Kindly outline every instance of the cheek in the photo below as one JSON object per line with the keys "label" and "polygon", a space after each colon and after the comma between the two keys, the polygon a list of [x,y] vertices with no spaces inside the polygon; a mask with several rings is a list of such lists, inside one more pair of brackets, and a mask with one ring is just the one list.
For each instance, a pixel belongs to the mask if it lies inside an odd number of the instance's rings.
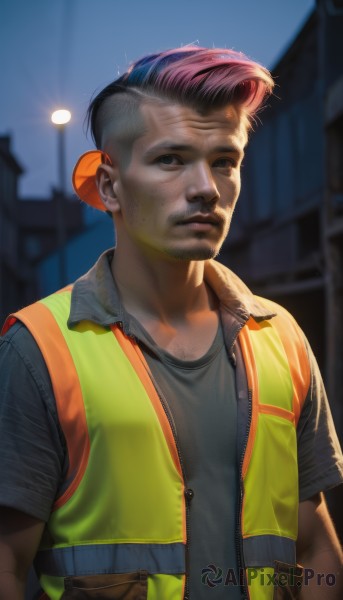
{"label": "cheek", "polygon": [[229,181],[226,181],[221,190],[221,198],[225,199],[225,203],[227,206],[234,207],[238,198],[240,191],[241,187],[241,183],[239,175],[231,177]]}
{"label": "cheek", "polygon": [[239,170],[237,170],[234,175],[233,180],[232,178],[233,194],[235,201],[236,201],[239,195],[241,188],[241,175]]}
{"label": "cheek", "polygon": [[239,177],[236,183],[235,190],[235,202],[236,202],[239,196],[241,189],[241,180]]}
{"label": "cheek", "polygon": [[156,192],[156,187],[147,186],[143,184],[127,187],[121,203],[123,220],[128,227],[140,228],[153,230],[157,226],[162,214],[165,210],[164,206],[165,200],[161,194]]}

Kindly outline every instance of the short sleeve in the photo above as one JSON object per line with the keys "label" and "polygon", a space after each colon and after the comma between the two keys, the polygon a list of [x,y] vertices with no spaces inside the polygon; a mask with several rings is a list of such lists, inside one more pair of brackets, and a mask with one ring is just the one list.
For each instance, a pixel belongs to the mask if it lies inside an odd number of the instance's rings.
{"label": "short sleeve", "polygon": [[50,379],[44,360],[36,343],[27,329],[17,322],[0,341],[0,505],[17,509],[44,521],[48,520],[55,497],[67,466],[65,441],[58,422],[56,406]]}
{"label": "short sleeve", "polygon": [[299,500],[304,501],[319,493],[343,483],[343,463],[342,454],[321,375],[315,358],[308,344],[308,350],[311,369],[311,379],[310,386],[299,421],[297,430],[298,444],[299,490]]}

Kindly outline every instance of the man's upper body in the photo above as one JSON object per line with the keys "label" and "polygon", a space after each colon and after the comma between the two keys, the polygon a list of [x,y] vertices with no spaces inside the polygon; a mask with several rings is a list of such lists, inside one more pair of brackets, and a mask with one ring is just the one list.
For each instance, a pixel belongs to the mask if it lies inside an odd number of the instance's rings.
{"label": "man's upper body", "polygon": [[[116,230],[117,246],[109,264],[113,279],[104,292],[97,278],[103,269],[109,282],[108,265],[97,267],[96,274],[78,282],[75,287],[69,324],[72,329],[73,313],[92,320],[97,310],[112,318],[118,306],[125,325],[138,340],[147,362],[164,394],[172,400],[171,413],[178,424],[184,452],[188,459],[186,470],[201,493],[209,483],[208,472],[215,478],[218,489],[217,505],[200,504],[193,525],[196,540],[191,557],[197,569],[226,555],[234,564],[237,553],[232,539],[237,497],[232,491],[239,476],[235,462],[235,410],[240,390],[239,377],[232,367],[233,349],[239,329],[244,325],[239,309],[241,300],[233,285],[231,291],[231,348],[226,339],[230,333],[221,318],[221,298],[212,280],[206,278],[206,264],[218,254],[227,235],[240,188],[240,169],[248,134],[249,115],[253,115],[272,83],[266,71],[234,53],[190,49],[151,58],[148,68],[144,60],[95,99],[90,115],[94,135],[101,153],[92,178],[86,178],[86,202],[93,198],[96,180],[97,207],[113,214]],[[42,358],[26,330],[15,325],[2,347],[10,348],[11,361],[17,360],[27,372],[26,383],[41,404],[28,420],[28,448],[32,442],[32,430],[39,434],[37,443],[46,453],[44,473],[36,472],[38,481],[45,479],[46,499],[39,510],[25,510],[24,504],[0,497],[1,565],[0,598],[22,599],[26,572],[38,549],[53,498],[61,483],[68,458],[53,401],[53,396]],[[311,383],[298,426],[300,487],[298,560],[316,572],[337,573],[342,565],[342,553],[320,492],[342,481],[342,461],[315,362],[311,355]],[[319,598],[322,591],[317,584],[316,589],[304,588],[301,598]],[[338,579],[336,587],[325,589],[326,598],[340,598]],[[212,397],[206,389],[206,381],[216,381],[217,394]],[[210,419],[212,409],[219,413],[208,432],[203,424]],[[3,404],[12,403],[13,375],[8,394]],[[201,517],[207,528],[206,538],[198,531]],[[243,72],[239,80],[230,74],[237,65]],[[12,421],[12,447],[22,442],[16,436]],[[192,419],[200,394],[199,420]],[[145,88],[141,84],[143,70],[150,79]],[[218,514],[223,516],[226,525],[221,534]],[[221,79],[223,69],[231,80],[230,92],[227,81]],[[150,63],[162,58],[154,74]],[[205,557],[207,544],[217,555]],[[97,280],[95,301],[91,280]],[[12,462],[7,444],[7,469]],[[23,477],[16,488],[28,486]],[[37,466],[37,454],[31,463],[34,472]],[[201,102],[196,98],[197,90],[203,92]],[[211,461],[205,461],[211,444]],[[26,352],[31,343],[32,361]],[[242,395],[248,390],[242,382]],[[44,427],[40,421],[45,410]],[[227,542],[225,532],[232,538]]]}

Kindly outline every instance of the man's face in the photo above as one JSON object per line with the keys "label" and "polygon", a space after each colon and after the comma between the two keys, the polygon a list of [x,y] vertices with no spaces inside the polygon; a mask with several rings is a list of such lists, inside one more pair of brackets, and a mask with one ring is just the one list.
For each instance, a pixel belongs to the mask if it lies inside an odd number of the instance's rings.
{"label": "man's face", "polygon": [[119,244],[125,243],[127,248],[132,244],[149,258],[163,258],[169,260],[205,260],[217,255],[228,233],[232,215],[240,190],[240,168],[247,137],[245,119],[240,118],[233,107],[213,111],[205,116],[188,107],[177,104],[153,103],[143,103],[140,109],[145,123],[144,133],[134,141],[129,161],[119,167],[116,191],[119,207],[115,214]]}

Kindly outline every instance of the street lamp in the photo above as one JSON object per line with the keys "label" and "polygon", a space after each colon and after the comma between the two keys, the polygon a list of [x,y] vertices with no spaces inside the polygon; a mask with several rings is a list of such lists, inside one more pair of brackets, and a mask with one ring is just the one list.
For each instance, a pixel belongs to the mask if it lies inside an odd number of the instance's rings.
{"label": "street lamp", "polygon": [[69,122],[71,118],[71,114],[69,110],[64,109],[61,109],[54,111],[51,116],[51,119],[54,124],[59,125],[63,125]]}
{"label": "street lamp", "polygon": [[65,141],[65,127],[71,118],[71,114],[69,110],[63,109],[58,109],[52,113],[51,120],[57,129],[58,139],[58,171],[59,175],[58,182],[57,207],[57,231],[59,262],[59,271],[60,287],[66,286],[66,265],[65,254],[66,232],[64,208],[65,204],[66,188],[66,164]]}
{"label": "street lamp", "polygon": [[66,178],[65,171],[66,173],[65,162],[65,125],[69,122],[71,118],[71,114],[69,110],[63,109],[58,109],[52,113],[51,118],[52,123],[56,126],[58,134],[58,159],[59,181],[59,190],[62,195],[65,196],[66,190]]}

